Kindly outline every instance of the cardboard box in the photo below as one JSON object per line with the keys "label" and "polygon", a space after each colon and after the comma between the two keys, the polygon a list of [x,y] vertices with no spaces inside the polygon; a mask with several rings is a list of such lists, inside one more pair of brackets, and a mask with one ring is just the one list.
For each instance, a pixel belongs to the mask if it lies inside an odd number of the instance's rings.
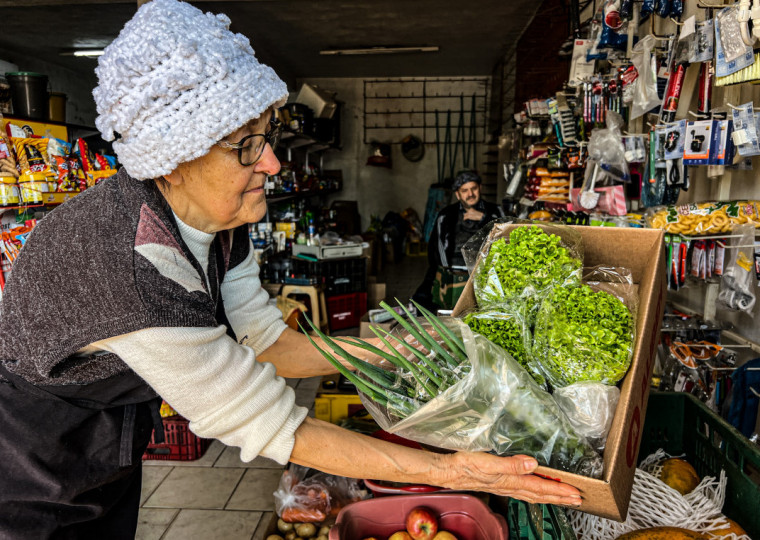
{"label": "cardboard box", "polygon": [[393,321],[381,323],[369,323],[369,313],[365,313],[361,318],[360,325],[360,331],[359,338],[374,338],[375,334],[370,330],[370,325],[384,330],[389,331],[396,325],[395,320]]}
{"label": "cardboard box", "polygon": [[303,83],[294,102],[303,104],[311,108],[314,113],[314,117],[328,119],[332,118],[337,108],[337,104],[333,98],[332,94],[318,87]]}
{"label": "cardboard box", "polygon": [[[579,510],[623,522],[627,514],[637,460],[651,377],[664,309],[665,283],[664,233],[659,229],[571,227],[581,234],[584,248],[584,262],[587,267],[603,264],[607,266],[625,267],[632,271],[634,282],[638,285],[639,301],[633,359],[632,364],[620,387],[621,394],[604,453],[604,471],[602,479],[594,479],[545,467],[539,467],[538,474],[565,482],[581,490],[584,501]],[[453,312],[455,317],[475,305],[472,281],[470,279]],[[516,225],[497,225],[491,232],[491,238],[506,236]]]}
{"label": "cardboard box", "polygon": [[368,309],[375,309],[379,308],[380,302],[386,299],[386,283],[379,283],[369,280],[367,285],[368,299]]}

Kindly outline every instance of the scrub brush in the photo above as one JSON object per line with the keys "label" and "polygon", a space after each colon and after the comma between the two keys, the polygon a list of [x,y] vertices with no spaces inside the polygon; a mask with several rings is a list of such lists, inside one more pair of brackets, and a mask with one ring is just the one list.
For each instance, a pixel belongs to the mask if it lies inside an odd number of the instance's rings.
{"label": "scrub brush", "polygon": [[601,194],[594,191],[595,183],[598,175],[599,165],[595,162],[593,172],[590,184],[587,189],[582,189],[579,199],[580,206],[585,209],[590,210],[596,207]]}

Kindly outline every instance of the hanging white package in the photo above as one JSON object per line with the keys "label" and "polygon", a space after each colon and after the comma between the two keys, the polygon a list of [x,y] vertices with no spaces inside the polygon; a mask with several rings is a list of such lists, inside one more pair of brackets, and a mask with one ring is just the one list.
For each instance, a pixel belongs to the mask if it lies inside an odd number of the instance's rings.
{"label": "hanging white package", "polygon": [[654,37],[649,34],[634,46],[631,56],[631,60],[638,73],[638,77],[634,83],[634,95],[631,110],[630,119],[634,119],[642,116],[654,108],[660,105],[661,101],[657,91],[657,86],[656,61],[651,53],[655,43]]}
{"label": "hanging white package", "polygon": [[694,63],[711,61],[715,55],[714,42],[714,21],[710,19],[698,24],[697,23],[695,36],[692,42],[692,47],[689,58],[689,63]]}
{"label": "hanging white package", "polygon": [[732,139],[738,151],[741,156],[749,156],[760,155],[760,141],[758,136],[757,123],[757,116],[755,115],[753,102],[749,102],[732,109],[733,128]]}
{"label": "hanging white package", "polygon": [[[714,25],[715,33],[716,62],[715,71],[716,77],[724,77],[741,70],[753,64],[755,60],[753,49],[742,42],[739,24],[735,14],[739,11],[736,7],[729,7],[720,11],[716,17]],[[724,37],[725,44],[729,46],[728,50],[724,49]],[[735,57],[735,53],[741,53]]]}
{"label": "hanging white package", "polygon": [[718,297],[718,302],[720,306],[733,311],[741,311],[752,317],[756,299],[756,284],[754,266],[754,244],[755,226],[753,222],[732,227],[732,236],[736,236],[728,247],[729,253],[729,264],[725,270]]}

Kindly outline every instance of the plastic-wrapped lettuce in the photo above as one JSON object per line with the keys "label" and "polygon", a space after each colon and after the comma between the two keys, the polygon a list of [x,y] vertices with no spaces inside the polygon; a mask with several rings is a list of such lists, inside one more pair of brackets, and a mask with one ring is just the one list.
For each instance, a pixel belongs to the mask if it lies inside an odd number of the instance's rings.
{"label": "plastic-wrapped lettuce", "polygon": [[[510,233],[509,238],[501,237],[486,245],[481,250],[483,255],[474,273],[474,293],[479,306],[488,306],[519,298],[527,299],[530,308],[536,305],[540,297],[544,296],[552,287],[580,283],[582,263],[582,253],[579,235],[569,230],[564,231],[564,236],[571,239],[570,245],[566,244],[559,235],[544,231],[537,225],[515,227]],[[550,231],[561,227],[547,227]]]}
{"label": "plastic-wrapped lettuce", "polygon": [[480,334],[507,351],[521,366],[527,370],[539,385],[545,386],[545,379],[538,369],[530,362],[530,349],[532,337],[525,315],[526,306],[524,302],[515,302],[502,305],[497,308],[472,311],[464,316],[463,320],[473,332]]}
{"label": "plastic-wrapped lettuce", "polygon": [[595,271],[596,276],[619,278],[617,282],[609,280],[593,282],[594,288],[586,284],[575,287],[556,287],[544,300],[538,313],[534,331],[533,358],[553,387],[562,387],[582,381],[593,381],[613,385],[624,377],[631,363],[635,333],[635,294],[629,272],[625,270],[603,269]]}

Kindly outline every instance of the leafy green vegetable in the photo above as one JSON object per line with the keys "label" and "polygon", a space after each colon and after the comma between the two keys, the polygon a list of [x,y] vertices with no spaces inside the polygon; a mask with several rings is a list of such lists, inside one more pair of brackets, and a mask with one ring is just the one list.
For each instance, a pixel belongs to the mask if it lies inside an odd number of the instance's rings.
{"label": "leafy green vegetable", "polygon": [[544,377],[532,367],[526,344],[531,338],[528,327],[525,323],[524,318],[517,313],[510,313],[500,310],[493,309],[469,313],[463,320],[473,331],[484,336],[492,342],[506,350],[519,364],[527,370],[538,384],[542,386],[546,383]]}
{"label": "leafy green vegetable", "polygon": [[474,283],[476,300],[480,306],[497,304],[517,297],[530,298],[534,303],[536,294],[544,294],[549,287],[567,284],[579,284],[582,261],[574,257],[567,248],[563,246],[560,236],[545,233],[538,226],[525,226],[513,228],[508,241],[504,238],[494,241],[485,260],[481,262]]}
{"label": "leafy green vegetable", "polygon": [[604,291],[595,292],[585,284],[578,287],[558,287],[545,299],[538,314],[534,333],[533,358],[539,364],[552,385],[559,387],[582,381],[595,381],[613,385],[624,377],[630,365],[633,350],[634,322],[631,312],[621,300]]}

